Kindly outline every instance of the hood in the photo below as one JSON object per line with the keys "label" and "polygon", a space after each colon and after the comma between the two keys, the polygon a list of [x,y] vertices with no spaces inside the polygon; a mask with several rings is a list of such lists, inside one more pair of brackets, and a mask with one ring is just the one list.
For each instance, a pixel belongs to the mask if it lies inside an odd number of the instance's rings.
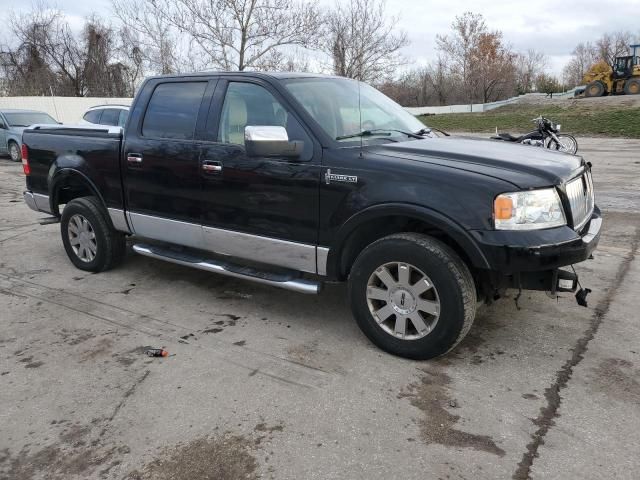
{"label": "hood", "polygon": [[442,138],[433,138],[395,143],[389,143],[367,147],[375,153],[388,156],[431,163],[470,171],[491,176],[505,180],[521,188],[535,188],[560,184],[573,177],[584,164],[582,157],[548,150],[543,148],[486,139],[453,136]]}

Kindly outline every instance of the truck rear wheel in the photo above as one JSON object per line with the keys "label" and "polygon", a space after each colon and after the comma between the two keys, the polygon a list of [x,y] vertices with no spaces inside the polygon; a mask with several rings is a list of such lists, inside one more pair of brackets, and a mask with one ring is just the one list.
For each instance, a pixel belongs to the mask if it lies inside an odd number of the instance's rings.
{"label": "truck rear wheel", "polygon": [[65,206],[61,219],[61,232],[63,244],[67,254],[73,264],[78,268],[86,271],[99,272],[111,269],[119,263],[124,257],[126,246],[125,236],[113,228],[99,200],[95,197],[81,197],[71,201]]}
{"label": "truck rear wheel", "polygon": [[632,78],[628,80],[627,80],[625,84],[624,89],[625,94],[630,95],[640,94],[640,78]]}
{"label": "truck rear wheel", "polygon": [[598,81],[593,81],[586,86],[585,93],[585,97],[598,97],[604,95],[605,91],[605,88],[602,82]]}
{"label": "truck rear wheel", "polygon": [[475,317],[476,293],[474,282],[468,267],[450,247],[429,236],[413,233],[400,233],[385,237],[368,246],[356,259],[349,277],[349,295],[353,314],[361,330],[377,346],[390,353],[411,359],[428,359],[447,353],[461,341],[469,330]]}

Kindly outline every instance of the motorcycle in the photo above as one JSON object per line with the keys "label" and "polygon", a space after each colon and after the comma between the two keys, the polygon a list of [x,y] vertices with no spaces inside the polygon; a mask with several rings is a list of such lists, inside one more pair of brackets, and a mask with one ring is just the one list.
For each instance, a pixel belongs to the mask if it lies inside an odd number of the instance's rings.
{"label": "motorcycle", "polygon": [[518,137],[514,136],[509,133],[498,133],[496,127],[496,135],[491,137],[491,139],[541,147],[572,154],[577,154],[578,146],[576,139],[572,135],[559,133],[561,128],[561,124],[555,124],[550,120],[544,117],[540,116],[532,120],[536,125],[537,129]]}

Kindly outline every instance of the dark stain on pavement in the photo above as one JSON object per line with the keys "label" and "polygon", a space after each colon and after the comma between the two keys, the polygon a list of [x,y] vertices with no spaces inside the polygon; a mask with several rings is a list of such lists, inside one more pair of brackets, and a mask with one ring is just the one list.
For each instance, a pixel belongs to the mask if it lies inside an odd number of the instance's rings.
{"label": "dark stain on pavement", "polygon": [[405,392],[399,393],[398,398],[408,398],[413,406],[421,410],[424,414],[419,421],[422,441],[427,444],[435,443],[453,447],[469,448],[494,454],[501,457],[505,455],[505,451],[499,447],[490,436],[473,434],[454,428],[461,416],[450,413],[446,408],[453,403],[457,405],[455,400],[450,397],[449,391],[450,377],[445,373],[439,370],[425,370],[419,381],[408,386]]}
{"label": "dark stain on pavement", "polygon": [[164,450],[159,458],[152,461],[143,467],[129,473],[124,479],[131,480],[145,480],[149,479],[158,480],[183,479],[195,480],[218,479],[232,480],[239,479],[259,479],[257,472],[258,464],[252,453],[256,443],[250,438],[239,435],[226,434],[216,437],[207,437],[196,439],[188,443]]}
{"label": "dark stain on pavement", "polygon": [[595,391],[606,394],[607,396],[620,401],[632,403],[637,406],[640,402],[640,369],[634,369],[631,361],[615,358],[609,358],[604,360],[594,369],[591,378],[591,388]]}
{"label": "dark stain on pavement", "polygon": [[100,466],[114,461],[114,457],[124,455],[130,451],[126,445],[105,445],[99,439],[89,442],[91,435],[91,425],[85,425],[75,424],[61,431],[57,442],[43,447],[36,450],[36,446],[26,445],[13,456],[8,448],[0,452],[0,479],[23,480],[31,480],[37,478],[45,478],[53,480],[60,480],[72,477],[89,478],[96,469]]}
{"label": "dark stain on pavement", "polygon": [[31,362],[25,365],[25,368],[30,368],[30,369],[34,368],[38,368],[43,365],[44,365],[44,362],[40,361],[35,361],[37,362]]}
{"label": "dark stain on pavement", "polygon": [[221,332],[224,330],[221,328],[213,328],[209,329],[206,329],[201,332],[205,334],[213,333],[215,333],[213,334]]}

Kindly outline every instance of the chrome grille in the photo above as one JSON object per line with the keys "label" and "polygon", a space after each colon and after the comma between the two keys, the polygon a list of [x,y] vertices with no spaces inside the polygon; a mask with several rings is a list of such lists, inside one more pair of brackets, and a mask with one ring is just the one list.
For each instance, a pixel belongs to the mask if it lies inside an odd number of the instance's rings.
{"label": "chrome grille", "polygon": [[567,183],[566,187],[566,191],[570,205],[573,221],[574,230],[580,230],[590,218],[593,212],[594,206],[594,193],[591,172],[588,170],[585,174]]}

